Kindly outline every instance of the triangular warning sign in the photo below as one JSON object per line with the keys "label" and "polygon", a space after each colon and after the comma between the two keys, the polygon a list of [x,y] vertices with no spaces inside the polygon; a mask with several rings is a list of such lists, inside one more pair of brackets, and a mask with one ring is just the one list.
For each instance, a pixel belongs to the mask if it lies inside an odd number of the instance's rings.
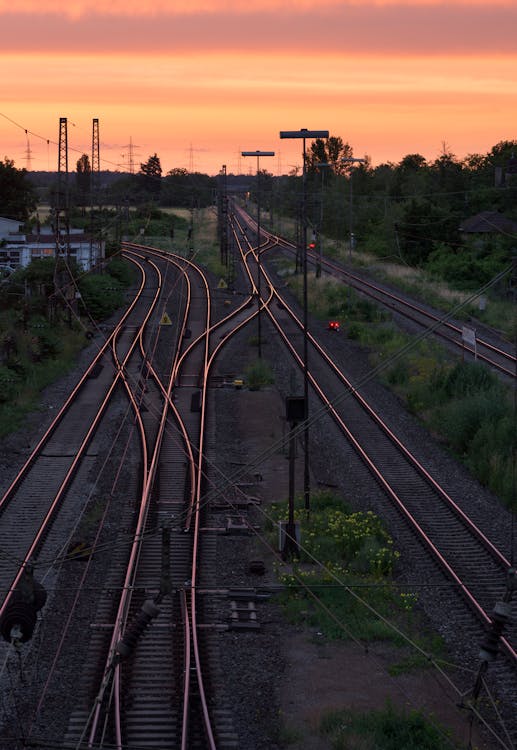
{"label": "triangular warning sign", "polygon": [[222,278],[221,278],[218,284],[218,288],[221,289],[225,289],[227,288],[227,284],[225,280]]}
{"label": "triangular warning sign", "polygon": [[170,318],[166,312],[164,312],[162,316],[160,321],[160,325],[172,325],[172,322]]}

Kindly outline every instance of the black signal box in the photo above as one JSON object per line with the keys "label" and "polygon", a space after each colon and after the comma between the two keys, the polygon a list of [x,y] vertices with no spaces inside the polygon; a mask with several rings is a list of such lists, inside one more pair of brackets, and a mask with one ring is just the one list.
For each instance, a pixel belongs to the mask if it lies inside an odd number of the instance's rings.
{"label": "black signal box", "polygon": [[286,420],[291,423],[295,423],[302,422],[305,417],[305,397],[286,397]]}

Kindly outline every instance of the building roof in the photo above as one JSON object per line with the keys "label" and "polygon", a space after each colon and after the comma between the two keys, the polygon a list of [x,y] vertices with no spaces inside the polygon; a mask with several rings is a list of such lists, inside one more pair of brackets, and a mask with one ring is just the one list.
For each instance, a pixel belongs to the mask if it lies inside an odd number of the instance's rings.
{"label": "building roof", "polygon": [[0,216],[0,224],[3,226],[13,228],[11,229],[16,230],[23,225],[24,221],[21,221]]}
{"label": "building roof", "polygon": [[517,233],[517,221],[508,218],[496,211],[484,211],[463,221],[458,230],[463,233]]}

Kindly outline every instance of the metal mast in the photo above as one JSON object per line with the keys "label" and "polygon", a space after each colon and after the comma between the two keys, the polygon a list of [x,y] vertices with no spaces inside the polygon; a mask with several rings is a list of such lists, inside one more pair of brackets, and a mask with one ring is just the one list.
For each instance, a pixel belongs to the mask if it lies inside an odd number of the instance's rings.
{"label": "metal mast", "polygon": [[59,255],[61,246],[60,240],[61,230],[61,214],[63,211],[65,222],[65,229],[68,230],[68,149],[67,126],[67,118],[61,117],[59,123],[58,162],[58,174],[56,198],[55,210],[56,254],[56,259]]}
{"label": "metal mast", "polygon": [[[99,118],[93,118],[92,125],[92,151],[91,174],[91,184],[92,194],[97,192],[100,186],[99,184],[100,180],[100,157],[99,134]],[[93,204],[93,197],[92,202]]]}
{"label": "metal mast", "polygon": [[92,270],[94,264],[94,241],[95,227],[94,210],[95,198],[98,196],[100,187],[100,157],[99,134],[99,122],[98,118],[93,118],[92,123],[92,156],[91,163],[90,186],[91,197],[90,210],[90,219],[91,223],[90,230],[90,247],[89,270]]}
{"label": "metal mast", "polygon": [[132,140],[132,136],[130,136],[129,147],[129,170],[130,174],[134,174],[134,148]]}

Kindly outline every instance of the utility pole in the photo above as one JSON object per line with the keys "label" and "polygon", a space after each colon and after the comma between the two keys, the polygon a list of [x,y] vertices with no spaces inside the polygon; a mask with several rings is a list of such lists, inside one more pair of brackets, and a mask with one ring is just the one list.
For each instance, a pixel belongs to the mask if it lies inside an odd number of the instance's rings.
{"label": "utility pole", "polygon": [[[95,198],[98,197],[100,188],[100,157],[99,124],[98,118],[93,118],[92,123],[92,158],[91,163],[90,186],[91,197],[90,208],[90,272],[94,264],[94,237],[95,233],[94,212]],[[98,255],[100,256],[101,237],[99,231],[99,251]]]}
{"label": "utility pole", "polygon": [[67,118],[62,117],[59,121],[58,161],[58,179],[56,199],[56,258],[58,257],[60,249],[61,217],[61,212],[65,213],[64,214],[66,229],[68,224],[68,150],[67,127]]}
{"label": "utility pole", "polygon": [[351,163],[351,168],[349,178],[350,195],[349,202],[349,234],[350,238],[349,251],[349,258],[351,262],[352,252],[355,248],[355,236],[353,230],[353,164],[361,164],[366,162],[365,158],[344,157],[341,161],[341,163]]}
{"label": "utility pole", "polygon": [[307,175],[306,138],[321,139],[329,137],[329,130],[310,130],[303,128],[297,131],[280,131],[280,139],[302,139],[303,143],[302,156],[303,160],[302,181],[302,247],[301,245],[303,268],[303,357],[305,410],[304,421],[304,489],[305,507],[308,513],[310,506],[310,478],[309,455],[309,385],[308,362],[308,299],[307,276]]}
{"label": "utility pole", "polygon": [[260,157],[274,156],[276,152],[270,151],[263,151],[257,150],[255,151],[243,151],[241,155],[244,157],[255,156],[257,160],[256,180],[257,204],[257,268],[258,272],[257,293],[258,315],[258,357],[262,360],[262,342],[261,319],[261,308],[262,304],[261,293],[261,251],[260,247],[261,241],[260,234],[261,236],[261,217],[260,212],[261,208],[260,173]]}
{"label": "utility pole", "polygon": [[25,130],[26,136],[26,168],[29,173],[32,169],[32,151],[30,143],[29,135],[28,130]]}
{"label": "utility pole", "polygon": [[219,175],[218,208],[218,230],[220,246],[220,258],[221,264],[227,266],[227,273],[229,273],[228,262],[228,207],[227,184],[227,176],[226,165],[223,165]]}
{"label": "utility pole", "polygon": [[[67,118],[61,117],[59,121],[58,164],[58,174],[55,213],[55,261],[54,282],[56,293],[63,295],[63,288],[66,284],[63,273],[59,267],[59,261],[63,244],[60,240],[65,239],[66,263],[67,269],[70,252],[69,200],[68,179],[68,149],[67,126]],[[65,294],[68,310],[68,323],[71,328],[71,309],[69,296]],[[64,235],[62,234],[61,217],[62,211],[64,216]]]}
{"label": "utility pole", "polygon": [[295,492],[295,453],[296,427],[300,422],[304,420],[305,410],[305,405],[304,398],[300,397],[286,397],[286,420],[289,425],[289,451],[288,455],[289,463],[288,517],[281,553],[284,560],[292,559],[299,556],[299,548],[297,534],[297,528],[295,520],[294,504]]}

